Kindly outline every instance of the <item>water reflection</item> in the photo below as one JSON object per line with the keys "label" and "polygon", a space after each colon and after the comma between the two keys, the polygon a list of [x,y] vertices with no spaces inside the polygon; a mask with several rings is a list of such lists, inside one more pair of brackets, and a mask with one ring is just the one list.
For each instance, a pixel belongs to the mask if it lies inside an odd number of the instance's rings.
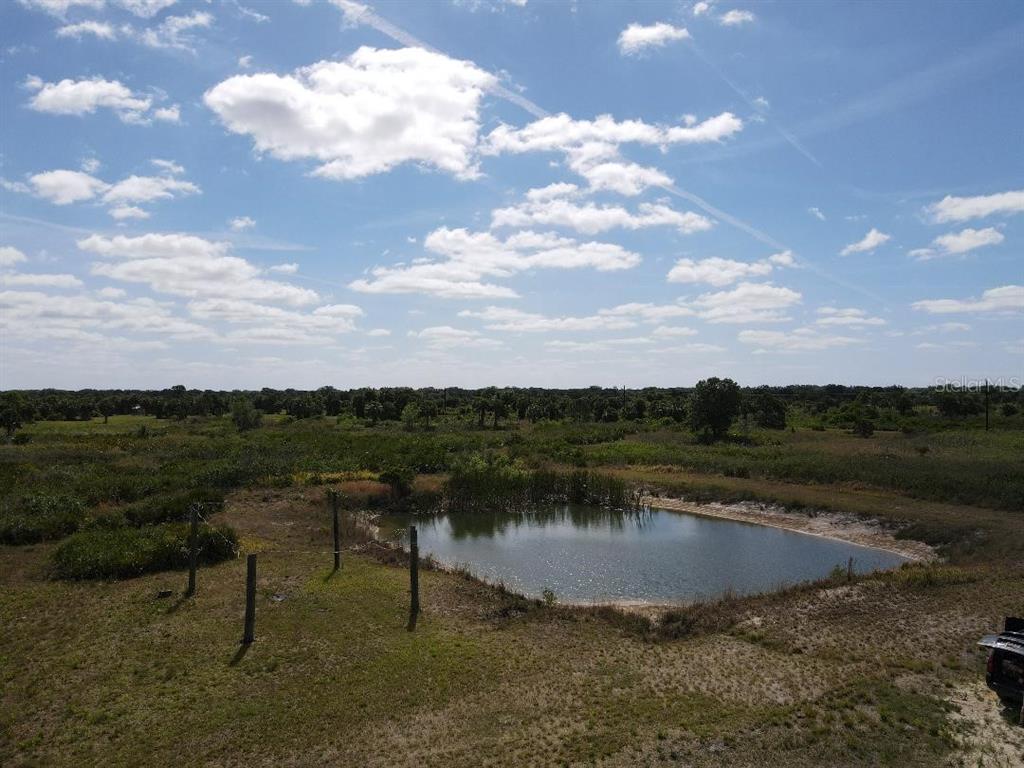
{"label": "water reflection", "polygon": [[[623,601],[685,602],[717,596],[729,589],[742,594],[775,589],[782,585],[821,578],[853,556],[858,573],[898,566],[905,559],[893,553],[764,526],[701,517],[657,509],[620,511],[577,505],[564,505],[523,513],[465,513],[416,518],[420,550],[447,564],[463,566],[482,578],[534,597],[549,588],[560,600],[578,602]],[[391,517],[386,523],[403,530],[411,520]]]}

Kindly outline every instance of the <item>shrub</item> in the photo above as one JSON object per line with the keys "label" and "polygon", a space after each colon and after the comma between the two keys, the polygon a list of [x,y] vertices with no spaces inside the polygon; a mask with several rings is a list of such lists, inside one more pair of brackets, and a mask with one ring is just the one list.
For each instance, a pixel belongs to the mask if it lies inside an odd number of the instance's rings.
{"label": "shrub", "polygon": [[390,466],[380,473],[379,480],[390,487],[393,495],[398,498],[403,498],[409,495],[412,491],[412,484],[415,476],[413,471],[409,467],[401,466]]}
{"label": "shrub", "polygon": [[[166,524],[139,528],[121,528],[88,530],[75,533],[60,545],[54,553],[55,574],[62,579],[90,579],[116,577],[132,577],[147,573],[182,568],[188,566],[188,526],[183,524]],[[237,546],[237,538],[233,530],[225,526],[210,527],[206,525],[198,530],[199,564],[210,565],[234,556]]]}
{"label": "shrub", "polygon": [[860,419],[855,424],[853,428],[853,433],[858,436],[864,438],[869,438],[873,436],[875,430],[875,426],[873,422],[867,419]]}
{"label": "shrub", "polygon": [[233,401],[231,407],[231,415],[232,421],[239,432],[242,432],[257,428],[261,425],[262,413],[254,407],[251,401],[246,398],[240,398]]}
{"label": "shrub", "polygon": [[34,494],[22,498],[9,507],[0,511],[0,542],[7,544],[28,544],[53,539],[61,538],[79,529],[86,520],[86,509],[81,500],[74,496],[59,494]]}
{"label": "shrub", "polygon": [[129,506],[122,511],[125,522],[136,527],[147,525],[187,520],[190,508],[194,503],[202,505],[200,512],[205,517],[218,509],[223,504],[224,492],[213,488],[202,487],[182,492],[152,496]]}

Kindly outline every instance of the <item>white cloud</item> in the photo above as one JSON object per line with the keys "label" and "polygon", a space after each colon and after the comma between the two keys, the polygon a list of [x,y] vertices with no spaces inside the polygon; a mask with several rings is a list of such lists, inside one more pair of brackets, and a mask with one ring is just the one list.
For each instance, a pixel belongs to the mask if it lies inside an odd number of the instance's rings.
{"label": "white cloud", "polygon": [[256,225],[256,221],[247,215],[233,218],[229,222],[230,228],[234,231],[243,231],[252,228]]}
{"label": "white cloud", "polygon": [[253,325],[257,328],[232,335],[227,339],[254,342],[267,340],[313,342],[316,337],[309,334],[328,334],[333,335],[355,331],[357,321],[365,314],[360,307],[353,305],[327,305],[318,307],[311,312],[300,312],[245,299],[217,297],[193,300],[187,304],[191,317],[202,320],[215,320],[237,325]]}
{"label": "white cloud", "polygon": [[696,330],[687,327],[675,326],[666,326],[662,325],[655,328],[651,333],[654,337],[668,338],[689,337],[697,334]]}
{"label": "white cloud", "polygon": [[163,10],[176,4],[178,0],[115,0],[116,4],[129,11],[135,15],[142,18],[151,18]]}
{"label": "white cloud", "polygon": [[993,227],[981,229],[966,228],[957,233],[950,233],[934,238],[931,247],[911,250],[908,254],[920,260],[927,260],[947,255],[960,255],[988,245],[998,245],[1006,239],[1003,234]]}
{"label": "white cloud", "polygon": [[77,8],[95,10],[101,10],[104,6],[104,0],[19,0],[20,4],[23,6],[48,13],[59,18],[63,18],[71,8]]}
{"label": "white cloud", "polygon": [[71,37],[76,39],[80,39],[85,36],[90,35],[100,39],[113,40],[117,38],[117,31],[110,23],[88,20],[78,23],[65,25],[59,28],[56,32],[57,37]]}
{"label": "white cloud", "polygon": [[732,9],[720,16],[719,20],[722,25],[727,26],[736,26],[748,23],[752,23],[755,19],[755,15],[749,11]]}
{"label": "white cloud", "polygon": [[716,257],[712,257],[697,261],[687,258],[679,259],[667,275],[667,281],[675,283],[705,283],[715,286],[724,286],[745,278],[763,276],[773,272],[773,265],[767,260],[752,262],[743,262]]}
{"label": "white cloud", "polygon": [[122,289],[114,287],[105,287],[96,291],[96,294],[102,298],[114,299],[115,298],[121,298],[127,295],[127,292]]}
{"label": "white cloud", "polygon": [[213,14],[203,11],[197,11],[184,16],[168,16],[157,26],[137,31],[135,35],[139,42],[150,47],[160,49],[174,49],[194,52],[195,39],[192,31],[210,27],[214,20]]}
{"label": "white cloud", "polygon": [[819,316],[816,321],[816,325],[827,326],[839,326],[858,327],[879,326],[887,324],[884,319],[870,316],[863,310],[855,308],[844,308],[822,307],[817,310]]}
{"label": "white cloud", "polygon": [[[573,229],[584,234],[595,234],[615,228],[633,230],[661,226],[670,226],[685,234],[712,229],[713,223],[704,216],[691,212],[679,212],[664,204],[641,203],[635,214],[620,206],[608,205],[597,205],[593,203],[578,204],[565,197],[557,196],[557,192],[548,187],[541,190],[531,190],[527,194],[527,201],[517,205],[492,211],[492,227],[526,227],[532,225],[554,226]],[[575,185],[562,185],[571,189],[575,191]]]}
{"label": "white cloud", "polygon": [[845,256],[857,253],[871,252],[891,239],[890,235],[883,233],[873,227],[861,240],[846,246],[840,251],[840,255]]}
{"label": "white cloud", "polygon": [[66,205],[72,203],[91,199],[110,187],[101,180],[83,172],[68,170],[54,170],[33,175],[28,178],[28,182],[34,194],[57,205]]}
{"label": "white cloud", "polygon": [[26,261],[26,257],[22,251],[12,246],[0,246],[0,267],[6,268],[11,267],[18,263]]}
{"label": "white cloud", "polygon": [[237,64],[240,68],[244,68],[246,69],[251,67],[253,62],[253,55],[244,55],[238,58]]}
{"label": "white cloud", "polygon": [[542,333],[554,331],[564,332],[571,331],[589,331],[630,328],[636,325],[634,321],[625,317],[600,314],[580,317],[560,316],[555,317],[508,308],[490,306],[480,311],[464,310],[459,313],[460,317],[476,318],[482,320],[486,329],[498,331],[522,333]]}
{"label": "white cloud", "polygon": [[164,122],[176,123],[180,123],[180,109],[178,105],[172,105],[167,107],[157,108],[153,111],[153,115],[154,119]]}
{"label": "white cloud", "polygon": [[[199,187],[193,183],[170,175],[152,176],[141,176],[133,175],[111,184],[84,172],[63,169],[33,174],[27,178],[28,184],[24,190],[58,205],[65,205],[99,198],[103,204],[110,206],[110,213],[115,219],[148,218],[149,213],[131,204],[149,202],[200,193]],[[154,164],[176,173],[184,170],[170,161],[153,160]]]}
{"label": "white cloud", "polygon": [[440,349],[463,348],[491,348],[503,346],[500,341],[487,338],[475,331],[455,328],[451,326],[435,326],[416,331],[409,331],[408,336],[421,341],[430,347]]}
{"label": "white cloud", "polygon": [[122,221],[130,219],[138,219],[142,220],[150,218],[150,213],[136,206],[124,205],[120,205],[114,207],[109,210],[109,214],[117,221]]}
{"label": "white cloud", "polygon": [[297,263],[283,263],[269,267],[270,271],[282,274],[294,274],[298,272],[299,266]]}
{"label": "white cloud", "polygon": [[845,336],[823,334],[813,328],[798,328],[791,331],[743,330],[738,335],[739,342],[755,346],[758,352],[795,352],[818,351],[849,346],[861,342],[856,338]]}
{"label": "white cloud", "polygon": [[649,48],[660,48],[673,41],[688,39],[690,35],[686,29],[662,22],[646,26],[631,22],[621,33],[618,39],[618,45],[620,52],[624,55],[635,55]]}
{"label": "white cloud", "polygon": [[35,287],[72,288],[81,286],[82,282],[75,276],[68,274],[47,274],[9,273],[0,275],[0,283],[5,289],[11,287],[23,287],[27,286]]}
{"label": "white cloud", "polygon": [[812,215],[821,221],[825,221],[826,217],[824,213],[817,207],[808,207],[808,212]]}
{"label": "white cloud", "polygon": [[386,50],[362,47],[343,61],[322,61],[285,76],[268,73],[234,76],[216,85],[203,96],[206,103],[232,132],[251,135],[257,149],[285,160],[312,158],[320,163],[314,174],[335,179],[352,179],[383,172],[403,163],[421,163],[466,179],[479,175],[474,154],[477,141],[479,104],[485,90],[496,82],[494,77],[471,63],[417,48]]}
{"label": "white cloud", "polygon": [[779,322],[789,319],[784,315],[785,310],[799,303],[802,297],[800,293],[791,289],[767,283],[754,283],[744,282],[730,290],[701,294],[689,304],[697,310],[699,317],[711,323],[732,323]]}
{"label": "white cloud", "polygon": [[135,237],[117,236],[110,238],[94,234],[77,242],[79,248],[107,260],[93,263],[91,273],[122,281],[148,284],[153,291],[192,298],[212,297],[281,302],[293,305],[311,304],[319,298],[312,290],[261,278],[259,269],[244,259],[231,255],[229,243],[209,241],[196,236],[178,233],[153,234]]}
{"label": "white cloud", "polygon": [[374,337],[386,337],[391,335],[391,331],[389,329],[381,328],[375,328],[367,331],[367,336]]}
{"label": "white cloud", "polygon": [[616,161],[594,163],[571,163],[572,169],[587,179],[591,191],[595,192],[606,191],[613,192],[626,196],[637,196],[650,187],[666,186],[673,183],[671,177],[657,169],[636,164]]}
{"label": "white cloud", "polygon": [[79,116],[92,113],[101,108],[111,109],[123,122],[141,124],[146,122],[146,115],[152,104],[151,99],[134,94],[131,90],[118,81],[109,81],[98,77],[80,80],[65,79],[55,83],[44,82],[39,77],[29,76],[25,83],[26,88],[36,92],[27,105],[33,110],[53,114]]}
{"label": "white cloud", "polygon": [[964,197],[947,196],[940,201],[925,209],[937,223],[960,222],[997,214],[1024,213],[1024,189],[982,196]]}
{"label": "white cloud", "polygon": [[934,314],[961,313],[1014,312],[1024,311],[1024,286],[1018,285],[1006,285],[984,291],[980,298],[923,300],[912,303],[912,308]]}
{"label": "white cloud", "polygon": [[201,193],[199,187],[191,182],[167,176],[141,176],[133,175],[116,183],[103,194],[104,203],[114,205],[132,203],[142,203],[184,195],[196,194]]}
{"label": "white cloud", "polygon": [[681,304],[673,304],[659,305],[651,303],[632,302],[601,310],[597,313],[603,316],[623,318],[627,318],[631,321],[635,319],[643,322],[654,323],[681,317],[691,317],[697,314],[695,310]]}
{"label": "white cloud", "polygon": [[592,120],[575,120],[565,113],[542,118],[521,128],[516,128],[503,124],[494,129],[486,138],[485,148],[490,154],[556,151],[566,152],[594,150],[606,152],[622,144],[631,143],[658,146],[719,142],[739,132],[743,126],[742,120],[731,113],[726,112],[699,123],[679,126],[663,126],[646,123],[641,120],[616,121],[611,115],[602,115]]}
{"label": "white cloud", "polygon": [[442,258],[438,260],[421,260],[409,265],[373,268],[369,279],[359,279],[349,284],[352,289],[368,293],[422,293],[448,298],[514,298],[518,295],[511,288],[483,281],[488,278],[507,278],[524,270],[592,268],[601,271],[614,271],[632,268],[640,263],[640,256],[617,245],[595,242],[579,242],[550,233],[518,232],[502,240],[489,232],[473,232],[463,229],[440,228],[430,233],[424,240],[426,250]]}
{"label": "white cloud", "polygon": [[707,14],[711,9],[712,3],[705,0],[700,0],[694,4],[692,8],[692,14],[696,17]]}
{"label": "white cloud", "polygon": [[88,157],[82,160],[80,167],[86,173],[92,174],[99,170],[101,163],[96,157]]}

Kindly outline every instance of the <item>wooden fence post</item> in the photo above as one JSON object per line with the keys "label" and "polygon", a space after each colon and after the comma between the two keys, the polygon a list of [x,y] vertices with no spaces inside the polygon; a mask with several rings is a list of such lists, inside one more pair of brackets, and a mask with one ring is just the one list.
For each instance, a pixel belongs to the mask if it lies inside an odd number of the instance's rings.
{"label": "wooden fence post", "polygon": [[854,558],[850,556],[848,560],[847,575],[847,581],[852,583],[854,576]]}
{"label": "wooden fence post", "polygon": [[256,592],[257,554],[248,554],[247,558],[246,603],[244,626],[244,633],[241,641],[243,645],[251,644],[254,640],[255,606]]}
{"label": "wooden fence post", "polygon": [[194,596],[196,592],[197,561],[198,555],[198,508],[196,504],[191,504],[190,509],[189,557],[189,574],[188,587],[186,592],[186,596]]}
{"label": "wooden fence post", "polygon": [[410,543],[410,612],[408,630],[412,632],[415,628],[420,609],[419,598],[419,559],[417,530],[415,525],[410,525],[409,531]]}
{"label": "wooden fence post", "polygon": [[329,498],[333,516],[333,533],[334,555],[334,571],[338,571],[341,566],[340,533],[339,524],[338,493],[333,490],[329,492]]}

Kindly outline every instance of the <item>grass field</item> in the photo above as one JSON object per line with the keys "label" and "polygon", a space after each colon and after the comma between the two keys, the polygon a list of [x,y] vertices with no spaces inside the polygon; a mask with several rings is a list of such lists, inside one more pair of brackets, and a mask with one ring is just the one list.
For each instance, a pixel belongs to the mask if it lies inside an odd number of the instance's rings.
{"label": "grass field", "polygon": [[[1016,765],[1024,761],[1024,736],[977,686],[985,664],[973,641],[1024,606],[1024,525],[1012,501],[1022,474],[1021,432],[910,435],[881,433],[870,440],[812,430],[753,435],[750,445],[697,446],[686,433],[637,425],[542,425],[489,431],[448,424],[428,433],[312,420],[278,421],[239,437],[223,419],[176,423],[114,416],[109,422],[33,424],[29,444],[2,447],[4,503],[57,489],[81,499],[91,519],[106,519],[146,496],[186,487],[217,486],[229,495],[211,521],[234,528],[241,552],[259,552],[256,642],[245,653],[238,642],[242,629],[244,557],[201,569],[198,596],[184,600],[185,573],[172,571],[113,581],[62,581],[53,578],[54,541],[0,548],[0,760],[3,765],[622,765]],[[902,523],[942,544],[949,562],[841,583],[828,582],[709,606],[676,638],[641,619],[612,611],[537,605],[455,574],[423,571],[423,615],[414,633],[406,632],[407,574],[348,524],[343,570],[331,576],[325,487],[337,487],[353,498],[378,491],[374,473],[393,463],[435,474],[418,482],[425,489],[469,451],[513,455],[529,465],[590,465],[642,484],[699,498],[760,498],[796,506],[833,508]],[[916,471],[919,477],[976,473],[988,479],[965,499],[934,500],[934,493],[899,477]]]}

